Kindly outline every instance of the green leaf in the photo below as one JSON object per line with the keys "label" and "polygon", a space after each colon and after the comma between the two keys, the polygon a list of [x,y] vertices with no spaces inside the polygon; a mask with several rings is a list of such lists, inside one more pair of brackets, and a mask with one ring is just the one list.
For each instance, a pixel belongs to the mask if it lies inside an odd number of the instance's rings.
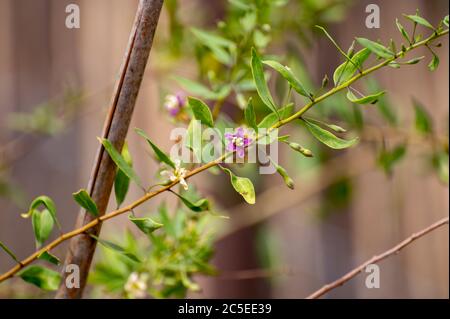
{"label": "green leaf", "polygon": [[344,149],[355,145],[358,141],[357,137],[350,140],[345,140],[340,138],[336,136],[330,132],[323,129],[317,125],[308,121],[309,120],[302,119],[310,133],[317,139],[324,144],[331,148],[336,149]]}
{"label": "green leaf", "polygon": [[448,15],[444,17],[443,22],[448,28],[449,26],[449,15]]}
{"label": "green leaf", "polygon": [[251,97],[248,102],[247,106],[244,111],[245,119],[247,123],[247,125],[255,130],[256,133],[258,129],[256,121],[256,117],[254,108]]}
{"label": "green leaf", "polygon": [[0,240],[0,248],[1,248],[15,261],[19,263],[19,261],[15,254],[2,242]]}
{"label": "green leaf", "polygon": [[413,65],[419,63],[424,57],[425,59],[425,56],[421,56],[421,57],[414,58],[407,61],[402,64]]}
{"label": "green leaf", "polygon": [[76,202],[82,207],[85,209],[95,217],[99,215],[98,209],[96,204],[90,196],[85,189],[80,189],[77,193],[73,193],[73,197]]}
{"label": "green leaf", "polygon": [[255,202],[255,192],[253,184],[250,179],[242,177],[237,176],[230,170],[226,168],[222,167],[220,168],[230,175],[231,183],[234,189],[243,197],[246,202],[250,204],[254,204]]}
{"label": "green leaf", "polygon": [[252,7],[248,4],[247,4],[245,0],[228,0],[228,2],[237,8],[243,10],[250,10]]}
{"label": "green leaf", "polygon": [[281,135],[283,136],[279,136],[278,139],[280,142],[288,142],[288,140],[290,136],[291,135]]}
{"label": "green leaf", "polygon": [[[164,233],[171,237],[177,237],[177,234],[175,224],[175,220],[170,217],[168,212],[166,203],[162,202],[159,206],[158,208],[158,212],[160,217],[161,222],[164,226]],[[179,215],[177,212],[177,216]]]}
{"label": "green leaf", "polygon": [[152,233],[156,230],[164,226],[163,225],[154,221],[150,218],[149,217],[139,218],[129,215],[129,220],[135,224],[143,233],[147,234],[147,235]]}
{"label": "green leaf", "polygon": [[170,167],[175,168],[175,166],[174,162],[170,159],[168,155],[167,155],[153,143],[147,135],[142,129],[136,128],[135,127],[135,132],[146,140],[151,147],[154,152],[156,156],[160,161],[165,163],[170,166]]}
{"label": "green leaf", "polygon": [[225,93],[221,92],[218,93],[211,90],[205,86],[201,84],[182,77],[174,77],[175,81],[186,91],[196,96],[198,96],[206,99],[215,100],[219,99],[220,97]]}
{"label": "green leaf", "polygon": [[416,34],[415,41],[416,43],[421,41],[423,38],[423,36],[420,32],[417,36]]}
{"label": "green leaf", "polygon": [[54,225],[54,221],[51,214],[48,209],[44,209],[41,211],[35,210],[32,215],[32,224],[36,242],[36,246],[37,248],[41,247],[43,243],[47,240],[51,233]]}
{"label": "green leaf", "polygon": [[406,146],[404,145],[400,145],[396,147],[391,151],[387,150],[382,150],[379,155],[377,161],[378,163],[388,175],[392,174],[393,169],[394,165],[398,163],[404,156],[406,153]]}
{"label": "green leaf", "polygon": [[310,96],[301,83],[296,77],[293,73],[291,69],[289,67],[281,65],[279,62],[272,60],[266,60],[262,62],[275,70],[283,76],[289,83],[294,90],[301,95],[310,98]]}
{"label": "green leaf", "polygon": [[439,57],[435,54],[433,52],[433,57],[431,61],[428,65],[429,70],[431,71],[435,71],[439,65],[440,59],[439,61]]}
{"label": "green leaf", "polygon": [[356,38],[357,42],[364,47],[368,49],[375,54],[380,57],[387,59],[392,58],[394,57],[394,53],[384,46],[379,43],[369,40],[365,38]]}
{"label": "green leaf", "polygon": [[200,199],[194,203],[192,202],[188,199],[177,193],[172,191],[172,193],[179,197],[182,202],[190,209],[195,212],[201,212],[210,210],[210,204],[208,200],[206,199]]}
{"label": "green leaf", "polygon": [[[386,95],[380,97],[378,103],[377,101],[376,107],[378,111],[381,115],[390,125],[395,126],[398,124],[398,120],[396,112],[396,110],[391,104],[389,100],[390,99],[387,99]],[[374,79],[370,79],[367,83],[367,89],[370,91],[379,91],[380,87],[378,83]]]}
{"label": "green leaf", "polygon": [[205,46],[211,50],[211,51],[213,55],[216,59],[219,62],[228,66],[232,64],[233,60],[233,58],[231,54],[225,49],[223,47],[210,44]]}
{"label": "green leaf", "polygon": [[201,141],[199,140],[199,136],[201,139],[201,125],[199,121],[194,118],[195,119],[192,119],[188,127],[188,128],[185,139],[185,146],[191,150],[195,157],[199,160],[202,158],[202,154]]}
{"label": "green leaf", "polygon": [[252,11],[247,13],[240,19],[240,24],[241,24],[245,32],[250,32],[255,28],[257,20],[257,17],[256,12]]}
{"label": "green leaf", "polygon": [[232,56],[226,50],[219,46],[210,45],[208,46],[211,51],[213,55],[217,60],[218,61],[223,64],[228,65],[228,66],[232,64],[233,60]]}
{"label": "green leaf", "polygon": [[60,259],[53,255],[47,251],[44,251],[43,253],[38,256],[38,259],[47,261],[55,265],[60,265],[61,263]]}
{"label": "green leaf", "polygon": [[407,32],[401,24],[397,18],[396,20],[396,24],[398,29],[402,35],[402,36],[408,41],[406,42],[410,44],[411,42],[409,34]]}
{"label": "green leaf", "polygon": [[232,57],[231,52],[235,52],[237,46],[231,41],[215,34],[194,28],[192,28],[191,31],[201,44],[209,48],[215,57],[218,61],[224,64],[229,65],[234,61]]}
{"label": "green leaf", "polygon": [[355,54],[350,60],[354,63],[350,63],[348,60],[343,63],[337,67],[333,75],[333,80],[336,86],[340,83],[346,82],[348,80],[353,77],[354,73],[358,70],[357,67],[361,69],[364,63],[370,55],[371,50],[364,48]]}
{"label": "green leaf", "polygon": [[280,109],[278,115],[274,113],[272,113],[263,118],[259,124],[258,123],[258,128],[269,128],[275,124],[280,120],[278,119],[284,119],[290,116],[293,112],[294,108],[294,105],[295,104],[291,103],[286,106]]}
{"label": "green leaf", "polygon": [[278,111],[269,90],[265,78],[263,68],[260,58],[254,48],[252,48],[251,68],[254,80],[256,86],[257,92],[263,103],[274,113],[278,114]]}
{"label": "green leaf", "polygon": [[232,49],[236,47],[235,43],[232,41],[215,34],[202,30],[195,28],[191,28],[191,31],[196,37],[198,39],[205,45],[208,46],[213,45],[217,46],[226,47]]}
{"label": "green leaf", "polygon": [[51,215],[54,222],[60,229],[61,227],[56,217],[56,206],[52,199],[47,196],[43,195],[34,199],[32,203],[30,204],[29,211],[26,213],[20,215],[24,218],[29,218],[39,206],[43,206],[48,210]]}
{"label": "green leaf", "polygon": [[352,91],[348,90],[347,94],[347,98],[353,103],[360,104],[375,104],[381,96],[385,94],[385,91],[382,91],[374,94],[361,97],[360,98],[356,97]]}
{"label": "green leaf", "polygon": [[304,117],[307,121],[315,123],[320,125],[325,126],[334,131],[337,133],[343,133],[347,132],[347,130],[337,125],[333,124],[329,124],[315,119],[309,118]]}
{"label": "green leaf", "polygon": [[112,250],[126,257],[135,262],[139,263],[141,262],[139,258],[135,255],[124,248],[110,241],[101,239],[96,236],[91,234],[90,236],[103,246]]}
{"label": "green leaf", "polygon": [[[123,202],[128,192],[130,181],[130,179],[122,170],[118,169],[116,175],[114,183],[114,187],[116,202],[118,208]],[[130,167],[133,167],[131,156],[129,152],[127,143],[125,143],[122,149],[122,156],[126,162]]]}
{"label": "green leaf", "polygon": [[[288,117],[293,113],[294,109],[294,105],[295,104],[291,103],[284,107],[279,110],[279,115],[272,113],[268,115],[258,124],[258,128],[264,128],[268,129],[277,123],[280,119],[284,119]],[[278,134],[276,130],[273,130],[267,133],[270,133],[258,139],[257,143],[261,145],[269,145],[278,138],[277,134]]]}
{"label": "green leaf", "polygon": [[119,169],[139,186],[142,188],[141,180],[140,179],[137,175],[133,169],[111,143],[109,140],[102,138],[98,138],[108,153],[111,158]]}
{"label": "green leaf", "polygon": [[388,63],[388,66],[396,69],[400,68],[401,66],[398,62],[394,61],[392,61]]}
{"label": "green leaf", "polygon": [[441,151],[440,152],[436,152],[431,158],[431,163],[440,181],[445,184],[448,185],[449,181],[449,157],[447,152]]}
{"label": "green leaf", "polygon": [[21,271],[17,274],[20,277],[25,281],[34,285],[44,290],[51,291],[57,290],[61,279],[61,275],[57,272],[41,266],[34,265],[26,268]]}
{"label": "green leaf", "polygon": [[257,29],[253,32],[253,41],[256,47],[261,48],[265,48],[269,43],[271,38],[269,34],[266,34],[261,31]]}
{"label": "green leaf", "polygon": [[200,121],[204,124],[209,127],[214,127],[214,122],[212,114],[210,108],[202,101],[198,99],[192,97],[188,97],[188,102],[191,108],[196,119]]}
{"label": "green leaf", "polygon": [[436,29],[424,18],[417,15],[404,15],[406,18],[416,23],[431,29],[434,30]]}
{"label": "green leaf", "polygon": [[423,106],[418,101],[414,100],[413,102],[415,111],[415,127],[418,132],[422,134],[428,134],[432,132],[432,123],[430,115],[428,113]]}

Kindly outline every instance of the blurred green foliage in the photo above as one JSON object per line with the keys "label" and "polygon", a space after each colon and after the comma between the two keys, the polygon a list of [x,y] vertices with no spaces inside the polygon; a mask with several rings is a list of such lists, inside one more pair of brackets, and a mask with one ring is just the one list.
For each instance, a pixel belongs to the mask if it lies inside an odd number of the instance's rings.
{"label": "blurred green foliage", "polygon": [[94,296],[102,291],[117,297],[123,296],[130,298],[136,297],[126,290],[127,283],[132,273],[146,274],[145,291],[145,296],[151,296],[155,298],[184,297],[188,291],[199,291],[200,289],[193,276],[200,274],[211,275],[215,273],[215,269],[208,263],[213,254],[212,243],[212,236],[205,228],[208,215],[200,215],[180,209],[170,212],[166,205],[162,204],[158,209],[157,220],[162,224],[164,229],[145,236],[138,236],[129,231],[125,232],[125,237],[120,243],[125,250],[132,253],[141,259],[143,263],[137,263],[114,251],[106,248],[102,248],[101,258],[90,275],[89,282],[97,286]]}

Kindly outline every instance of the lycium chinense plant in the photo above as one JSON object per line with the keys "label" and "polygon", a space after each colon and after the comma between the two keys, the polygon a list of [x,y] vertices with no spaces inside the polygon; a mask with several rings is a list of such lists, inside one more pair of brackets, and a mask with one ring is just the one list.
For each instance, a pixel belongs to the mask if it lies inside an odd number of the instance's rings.
{"label": "lycium chinense plant", "polygon": [[[199,59],[214,59],[211,69],[200,69],[215,86],[210,87],[185,78],[175,78],[182,88],[193,96],[185,97],[185,93],[176,93],[167,97],[164,106],[169,115],[178,123],[185,123],[188,127],[188,136],[184,142],[195,155],[201,152],[190,140],[189,133],[195,123],[221,131],[226,127],[235,129],[233,133],[225,134],[223,142],[227,147],[227,153],[207,163],[188,165],[173,158],[155,144],[142,129],[135,130],[147,142],[156,159],[163,166],[162,181],[148,187],[134,170],[131,157],[126,146],[117,151],[107,139],[99,140],[117,166],[115,185],[117,209],[100,217],[96,204],[84,189],[73,194],[74,200],[97,219],[82,227],[63,234],[49,244],[45,245],[55,226],[60,227],[54,202],[48,196],[40,196],[33,201],[24,217],[31,219],[37,251],[21,261],[0,241],[1,248],[18,263],[14,267],[0,276],[0,282],[16,276],[45,290],[56,290],[60,280],[60,273],[43,266],[31,264],[38,259],[59,266],[60,260],[51,253],[55,247],[72,237],[82,234],[97,224],[128,212],[130,222],[145,235],[144,242],[127,232],[125,244],[121,245],[99,238],[95,238],[104,248],[104,258],[96,265],[89,282],[100,284],[111,293],[130,298],[184,296],[188,290],[199,290],[198,286],[191,277],[198,273],[211,274],[215,271],[208,263],[212,254],[211,237],[205,230],[206,211],[214,212],[214,207],[209,200],[198,195],[189,181],[190,177],[217,166],[229,176],[233,188],[250,204],[255,203],[255,190],[250,178],[237,176],[232,170],[232,164],[223,165],[224,159],[235,155],[244,159],[247,148],[268,136],[258,133],[264,127],[270,132],[291,123],[297,123],[314,138],[331,149],[344,149],[357,145],[359,137],[348,138],[338,137],[347,131],[342,126],[305,116],[307,112],[318,104],[322,104],[344,92],[346,99],[354,105],[375,104],[385,99],[385,91],[374,90],[364,93],[354,87],[354,83],[385,67],[398,68],[419,63],[424,57],[409,56],[419,47],[427,47],[432,57],[427,67],[433,72],[439,64],[435,41],[448,34],[448,15],[436,27],[418,14],[404,16],[411,24],[412,34],[397,19],[396,24],[404,40],[400,45],[392,41],[388,46],[365,38],[356,38],[348,50],[342,49],[324,27],[318,27],[342,56],[343,62],[336,68],[332,77],[325,76],[320,90],[313,90],[302,83],[292,69],[280,63],[277,59],[262,53],[270,42],[270,28],[268,24],[258,24],[259,20],[264,18],[255,6],[238,9],[243,11],[241,33],[228,30],[225,22],[220,27],[230,38],[198,29],[191,30],[199,45]],[[181,206],[171,215],[163,204],[157,217],[136,217],[135,212],[141,204],[166,191],[175,195]],[[267,84],[266,70],[273,70],[289,88],[283,103],[277,103]],[[388,172],[405,151],[400,148],[394,151],[382,150],[377,161]],[[429,117],[416,102],[416,127],[421,134],[432,133]],[[313,152],[285,135],[277,138],[292,150],[306,157],[314,156]],[[130,182],[134,182],[145,191],[144,196],[123,207]],[[246,124],[236,122],[221,112],[223,105],[234,102]],[[432,164],[440,168],[448,155],[448,146],[436,146]],[[281,165],[274,163],[278,172],[289,188],[294,188],[293,181]],[[307,104],[297,107],[299,96]],[[428,31],[428,35],[419,31],[420,27]],[[177,184],[183,185],[179,190],[174,190]],[[220,74],[214,70],[228,70]],[[445,180],[445,169],[441,176]],[[251,128],[255,135],[248,133]]]}

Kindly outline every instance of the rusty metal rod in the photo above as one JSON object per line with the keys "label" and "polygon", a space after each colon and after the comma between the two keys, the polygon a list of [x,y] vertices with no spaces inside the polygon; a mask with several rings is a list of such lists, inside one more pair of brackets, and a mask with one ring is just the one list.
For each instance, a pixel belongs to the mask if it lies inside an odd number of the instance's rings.
{"label": "rusty metal rod", "polygon": [[[102,137],[107,138],[119,150],[123,147],[148,59],[163,2],[163,0],[140,0],[133,27],[131,32],[127,50],[121,70],[114,92],[109,112],[104,124]],[[91,263],[96,247],[96,240],[84,233],[73,238],[70,242],[68,252],[65,259],[65,265],[76,264],[80,269],[80,288],[67,288],[66,283],[66,277],[65,266],[62,272],[62,280],[56,298],[72,299],[81,298],[85,287]],[[98,207],[101,216],[106,211],[116,172],[116,166],[100,144],[93,167],[88,187],[88,191]],[[92,221],[93,217],[84,210],[80,210],[75,228],[78,228]],[[89,230],[90,234],[99,235],[102,224]]]}

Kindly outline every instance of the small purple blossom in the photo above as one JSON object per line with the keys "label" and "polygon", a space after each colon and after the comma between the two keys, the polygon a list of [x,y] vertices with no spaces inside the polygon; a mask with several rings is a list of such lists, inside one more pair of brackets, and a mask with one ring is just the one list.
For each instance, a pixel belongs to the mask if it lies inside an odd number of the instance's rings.
{"label": "small purple blossom", "polygon": [[250,134],[248,130],[243,127],[237,127],[239,128],[235,129],[234,133],[225,133],[225,137],[227,140],[227,150],[230,151],[236,151],[238,157],[243,158],[245,154],[245,148],[253,142],[254,141],[250,138]]}
{"label": "small purple blossom", "polygon": [[171,116],[173,117],[177,116],[185,104],[185,99],[184,94],[180,93],[176,93],[175,95],[171,94],[166,96],[164,106]]}

